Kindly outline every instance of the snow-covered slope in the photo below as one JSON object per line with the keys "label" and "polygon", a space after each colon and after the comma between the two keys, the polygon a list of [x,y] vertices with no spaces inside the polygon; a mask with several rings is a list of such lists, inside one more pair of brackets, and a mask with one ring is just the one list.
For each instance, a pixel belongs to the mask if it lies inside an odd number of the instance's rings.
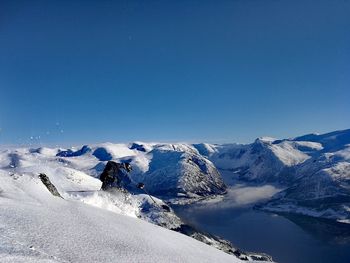
{"label": "snow-covered slope", "polygon": [[292,186],[278,194],[272,200],[262,207],[265,210],[285,212],[295,212],[311,216],[328,218],[343,222],[350,223],[350,145],[345,148],[335,152],[323,153],[305,162],[297,167],[296,172],[296,179]]}
{"label": "snow-covered slope", "polygon": [[98,181],[91,177],[98,177],[102,171],[107,161],[112,160],[119,162],[124,161],[130,162],[133,168],[131,175],[134,182],[144,182],[147,190],[154,195],[164,198],[168,198],[197,199],[201,197],[216,194],[224,194],[227,189],[218,171],[211,161],[199,154],[197,150],[192,146],[187,144],[149,144],[143,143],[121,144],[104,143],[102,144],[92,145],[69,149],[49,148],[28,149],[24,148],[7,150],[0,151],[0,168],[9,169],[19,172],[25,172],[29,171],[38,173],[57,174],[61,174],[58,178],[56,176],[51,180],[64,190],[68,190],[72,181],[81,180],[85,179],[90,181],[92,190],[98,188]]}
{"label": "snow-covered slope", "polygon": [[[161,199],[138,193],[132,194],[125,190],[111,189],[107,191],[98,191],[101,186],[101,181],[94,177],[104,165],[96,156],[96,150],[109,148],[112,158],[131,158],[134,163],[148,158],[141,155],[134,151],[147,152],[140,149],[130,149],[123,145],[117,145],[114,149],[112,144],[92,147],[85,146],[78,150],[67,150],[43,148],[35,149],[22,149],[3,150],[0,154],[0,207],[1,211],[0,222],[0,242],[5,245],[0,249],[0,262],[111,262],[113,256],[117,262],[151,262],[155,260],[162,262],[182,262],[211,261],[203,258],[208,256],[199,254],[197,259],[180,255],[176,256],[170,260],[172,256],[166,257],[162,254],[149,257],[147,253],[154,254],[156,249],[163,249],[163,245],[158,248],[155,244],[148,252],[148,238],[142,238],[142,235],[152,236],[158,240],[157,231],[153,233],[151,229],[143,233],[131,234],[130,239],[123,240],[127,230],[124,221],[120,216],[126,216],[130,218],[139,218],[159,226],[185,234],[207,244],[231,254],[230,262],[234,262],[239,257],[250,259],[257,259],[270,261],[269,257],[257,254],[252,255],[236,249],[228,242],[213,236],[201,233],[183,223]],[[39,173],[46,173],[49,181],[64,199],[52,196],[39,179]],[[183,145],[174,148],[189,159],[199,154],[190,147]],[[99,224],[95,224],[106,211],[116,214],[115,219],[109,214],[109,222],[104,219]],[[97,230],[103,227],[109,229],[117,235],[123,234],[118,238],[114,238],[106,229]],[[28,230],[21,226],[20,221],[29,226]],[[169,151],[168,146],[161,145],[162,150]],[[116,248],[116,253],[109,251],[112,245]],[[104,250],[104,245],[100,242],[106,242],[107,256]],[[177,245],[171,248],[174,256]],[[88,248],[78,248],[85,246],[85,242],[89,243]],[[141,169],[145,162],[135,168]],[[157,147],[148,147],[150,152]],[[166,241],[165,246],[171,245],[170,241]],[[121,232],[116,231],[117,228],[124,228]],[[139,256],[135,250],[143,251]],[[127,228],[132,228],[132,224],[128,223]],[[140,227],[136,226],[136,230],[129,229],[137,232]],[[192,176],[179,174],[173,176]],[[85,224],[86,233],[82,233]],[[167,165],[174,165],[175,160]],[[187,156],[186,151],[192,153]],[[75,246],[71,247],[75,239]],[[178,253],[184,252],[180,248]],[[85,255],[79,257],[80,252]],[[217,258],[213,254],[212,259]],[[77,249],[72,253],[73,248]],[[135,257],[130,257],[135,253]]]}
{"label": "snow-covered slope", "polygon": [[300,141],[309,140],[309,143],[319,144],[321,147],[308,153],[309,157],[307,160],[295,166],[294,179],[290,187],[275,196],[272,200],[262,207],[265,210],[284,212],[293,212],[318,217],[333,219],[342,222],[350,223],[350,130],[345,130],[319,135],[314,134],[302,136],[289,141],[300,143]]}
{"label": "snow-covered slope", "polygon": [[226,187],[219,173],[214,165],[207,159],[199,154],[195,148],[185,144],[166,144],[162,145],[156,145],[148,154],[150,161],[147,172],[136,174],[135,178],[145,183],[149,192],[155,195],[168,198],[181,197],[199,197],[225,193]]}
{"label": "snow-covered slope", "polygon": [[219,170],[230,171],[238,178],[244,180],[258,182],[275,182],[288,184],[296,179],[297,169],[302,166],[310,165],[310,158],[315,165],[319,167],[317,158],[324,154],[331,154],[335,152],[346,148],[350,141],[350,130],[338,131],[321,135],[312,134],[290,139],[279,140],[268,137],[263,137],[256,139],[254,143],[245,145],[239,144],[209,145],[211,144],[194,144],[193,146],[204,156],[211,160]]}
{"label": "snow-covered slope", "polygon": [[0,170],[0,262],[7,262],[124,262],[240,262],[240,260],[194,239],[140,220],[72,200],[68,201],[58,197],[54,197],[37,178],[27,174],[14,174],[10,176],[7,172]]}
{"label": "snow-covered slope", "polygon": [[[226,187],[220,174],[239,180],[262,184],[270,183],[279,184],[285,189],[260,208],[272,211],[300,213],[315,216],[329,218],[344,222],[350,222],[350,129],[321,135],[312,134],[290,139],[278,140],[267,137],[260,138],[251,144],[244,145],[238,144],[213,145],[209,144],[164,144],[144,143],[118,144],[106,143],[67,149],[55,148],[24,148],[0,150],[0,171],[4,172],[15,182],[20,179],[22,174],[36,178],[40,172],[49,175],[50,179],[65,199],[78,201],[120,214],[140,218],[171,229],[181,229],[181,220],[171,213],[163,217],[154,206],[141,212],[151,201],[145,195],[129,198],[124,195],[120,195],[95,192],[102,186],[98,177],[108,160],[131,162],[133,169],[131,176],[135,183],[144,182],[148,191],[159,198],[158,202],[162,205],[162,199],[171,202],[185,202],[197,200],[201,198],[226,193]],[[78,193],[79,189],[93,191],[86,193]]]}
{"label": "snow-covered slope", "polygon": [[312,134],[285,140],[278,140],[271,138],[259,138],[254,143],[246,145],[231,144],[225,145],[213,145],[199,144],[193,146],[210,159],[222,173],[236,179],[263,184],[269,182],[281,184],[287,189],[273,197],[275,198],[263,208],[268,210],[300,213],[320,217],[335,219],[344,222],[350,222],[350,175],[349,171],[350,165],[350,130],[343,130],[320,135]]}
{"label": "snow-covered slope", "polygon": [[134,169],[131,176],[135,182],[141,182],[145,183],[147,189],[151,194],[165,198],[172,198],[176,197],[185,198],[196,198],[216,194],[222,194],[226,192],[226,187],[219,173],[214,165],[208,159],[201,155],[193,146],[186,144],[147,144],[143,143],[121,144],[116,144],[106,143],[92,146],[85,146],[75,151],[71,149],[58,151],[57,156],[70,167],[80,170],[84,170],[89,174],[97,176],[102,170],[106,161],[110,160],[130,162]]}
{"label": "snow-covered slope", "polygon": [[[303,142],[285,141],[277,142],[264,138],[259,138],[253,143],[248,145],[230,144],[212,146],[215,150],[209,152],[208,158],[215,164],[218,169],[231,171],[237,175],[238,175],[239,179],[258,182],[278,182],[282,183],[292,181],[291,177],[294,166],[305,161],[311,157],[306,153],[322,147],[321,145],[315,143]],[[195,145],[200,152],[201,148]]]}

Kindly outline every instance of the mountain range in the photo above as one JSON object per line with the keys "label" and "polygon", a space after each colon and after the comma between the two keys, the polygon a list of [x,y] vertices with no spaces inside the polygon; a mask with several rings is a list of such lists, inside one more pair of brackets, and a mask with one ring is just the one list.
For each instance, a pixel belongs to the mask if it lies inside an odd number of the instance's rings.
{"label": "mountain range", "polygon": [[[301,214],[313,217],[318,217],[350,224],[350,129],[323,134],[310,134],[294,138],[280,139],[265,137],[258,138],[252,144],[225,144],[151,143],[135,142],[127,144],[104,143],[67,148],[32,147],[2,148],[0,152],[0,202],[6,210],[2,211],[2,222],[8,222],[0,225],[0,234],[10,240],[17,230],[14,222],[20,222],[22,217],[31,218],[35,227],[40,229],[40,220],[29,209],[45,209],[51,213],[43,218],[49,222],[57,223],[55,218],[51,218],[52,209],[63,209],[63,214],[68,218],[73,217],[72,210],[76,202],[83,203],[97,209],[119,214],[123,223],[123,216],[138,218],[153,224],[185,234],[234,256],[238,261],[242,259],[250,261],[271,261],[270,257],[266,255],[241,251],[224,240],[196,230],[185,224],[175,214],[171,208],[165,214],[162,206],[177,204],[186,204],[225,195],[230,187],[243,182],[249,185],[275,185],[281,190],[268,200],[256,205],[255,208],[276,213]],[[107,162],[112,161],[130,163],[133,168],[130,176],[132,183],[124,192],[113,191],[107,192],[100,191],[101,183],[99,177]],[[18,244],[15,249],[18,253],[18,258],[23,258],[23,262],[30,262],[27,257],[33,257],[33,263],[39,259],[48,260],[46,253],[29,249],[25,251],[20,244],[28,243],[31,237],[20,238],[23,234],[20,230],[17,234]],[[47,189],[41,185],[39,174],[45,174],[50,182],[54,185],[62,199],[73,203],[69,211],[65,211],[64,204],[47,196]],[[97,211],[78,206],[82,214],[91,216],[94,225]],[[144,182],[146,193],[138,191],[134,185]],[[193,244],[196,252],[193,256],[204,255],[201,247]],[[49,250],[57,258],[68,256],[56,252],[51,246]],[[215,262],[225,262],[226,258],[218,254]],[[162,260],[167,258],[154,258],[148,255],[149,259]],[[139,226],[147,232],[148,226]],[[0,253],[8,252],[6,246]],[[78,230],[82,227],[77,221]],[[104,233],[107,240],[109,235]],[[14,258],[8,257],[9,262]],[[119,223],[113,226],[120,227]],[[54,257],[51,262],[56,262]]]}

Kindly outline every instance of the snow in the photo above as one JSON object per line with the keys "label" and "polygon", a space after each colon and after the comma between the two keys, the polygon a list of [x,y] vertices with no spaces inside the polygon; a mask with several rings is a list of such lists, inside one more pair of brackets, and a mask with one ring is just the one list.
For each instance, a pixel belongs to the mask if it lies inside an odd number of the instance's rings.
{"label": "snow", "polygon": [[213,164],[199,153],[192,145],[180,143],[176,144],[155,144],[138,142],[130,144],[119,144],[107,143],[88,145],[81,147],[73,147],[69,149],[49,148],[28,149],[24,148],[11,149],[0,152],[0,168],[12,169],[11,172],[36,174],[45,173],[49,175],[54,184],[58,185],[58,191],[87,190],[96,190],[100,188],[101,184],[99,180],[94,178],[99,176],[108,160],[119,162],[130,162],[133,168],[131,178],[136,182],[144,182],[149,192],[155,195],[169,195],[175,197],[182,193],[184,198],[195,199],[199,196],[208,195],[215,193],[221,194],[225,192],[225,187],[218,172]]}
{"label": "snow", "polygon": [[72,200],[80,201],[87,204],[106,210],[116,213],[132,217],[137,218],[139,211],[140,201],[133,197],[129,194],[124,194],[119,191],[114,191],[113,193],[101,191],[89,191],[87,192],[72,192],[64,193],[63,196],[65,199]]}
{"label": "snow", "polygon": [[[268,146],[277,157],[278,159],[282,161],[284,165],[289,166],[297,165],[297,164],[301,163],[310,158],[308,155],[295,148],[295,147],[292,143],[285,141],[283,142],[275,145],[273,144]],[[303,145],[308,145],[304,143]]]}
{"label": "snow", "polygon": [[315,150],[319,151],[323,149],[323,147],[321,143],[316,142],[300,141],[296,141],[295,140],[294,145],[299,148],[303,147],[305,149]]}
{"label": "snow", "polygon": [[130,150],[127,144],[119,144],[105,143],[97,146],[94,151],[95,151],[98,149],[104,149],[107,153],[111,155],[111,159],[116,159],[121,158],[127,156],[133,156],[135,155],[135,151],[134,150]]}
{"label": "snow", "polygon": [[277,139],[272,137],[266,136],[261,136],[263,137],[260,137],[257,139],[265,142],[271,143],[277,140]]}
{"label": "snow", "polygon": [[215,146],[207,143],[201,143],[199,144],[193,144],[193,147],[196,148],[199,153],[204,156],[208,157],[217,152],[217,150]]}
{"label": "snow", "polygon": [[[0,262],[112,262],[117,258],[118,262],[170,262],[238,262],[236,258],[215,250],[209,253],[212,248],[186,237],[149,224],[145,220],[172,229],[179,227],[182,222],[174,213],[160,213],[163,201],[154,197],[156,204],[146,195],[100,192],[101,183],[98,177],[108,160],[120,162],[131,162],[133,169],[131,176],[135,182],[144,182],[148,191],[171,202],[197,200],[210,197],[209,203],[226,207],[249,206],[268,200],[261,208],[268,211],[297,213],[310,216],[327,218],[349,224],[350,212],[349,205],[350,187],[350,130],[320,135],[313,134],[285,140],[263,137],[248,145],[234,144],[216,145],[212,144],[158,143],[144,143],[120,144],[106,143],[68,149],[52,148],[12,148],[0,150]],[[46,173],[65,200],[53,197],[37,177],[39,173]],[[231,186],[227,189],[222,179]],[[182,253],[190,253],[185,258]]]}
{"label": "snow", "polygon": [[186,236],[162,228],[137,219],[92,206],[79,201],[66,200],[52,196],[41,182],[36,178],[30,175],[17,175],[11,176],[6,172],[0,170],[0,240],[1,244],[0,251],[0,262],[7,262],[241,262],[234,257]]}

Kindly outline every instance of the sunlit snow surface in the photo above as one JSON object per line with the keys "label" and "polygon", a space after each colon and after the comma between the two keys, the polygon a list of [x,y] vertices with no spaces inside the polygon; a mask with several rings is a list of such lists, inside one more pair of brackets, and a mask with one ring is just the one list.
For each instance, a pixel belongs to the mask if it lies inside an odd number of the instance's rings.
{"label": "sunlit snow surface", "polygon": [[[98,176],[109,158],[118,161],[131,161],[134,168],[133,176],[136,181],[140,173],[148,171],[150,162],[157,151],[149,145],[145,151],[130,149],[130,145],[114,145],[109,143],[66,151],[65,149],[33,148],[6,149],[0,151],[0,238],[2,246],[0,248],[0,262],[239,262],[236,258],[184,235],[152,225],[156,224],[171,229],[178,228],[182,222],[174,213],[160,213],[161,207],[165,202],[155,197],[151,198],[145,194],[134,195],[112,190],[107,192],[99,191],[101,184]],[[216,168],[208,161],[203,164],[198,161],[201,157],[192,146],[172,145],[160,145],[160,150],[166,157],[170,149],[176,157],[170,164],[163,160],[156,160],[159,166],[166,164],[167,169],[177,168],[170,175],[180,182],[184,170],[193,169],[202,176],[209,175],[201,171],[197,164],[180,164],[192,158],[206,169],[206,164]],[[45,173],[56,187],[64,199],[52,196],[38,178],[38,173]],[[220,175],[216,172],[215,176],[221,181]],[[146,206],[148,211],[142,211]]]}
{"label": "sunlit snow surface", "polygon": [[79,201],[68,201],[51,195],[40,180],[29,175],[20,175],[16,174],[9,176],[8,172],[0,171],[0,262],[238,262],[239,260],[218,250],[193,239],[134,218],[85,204]]}

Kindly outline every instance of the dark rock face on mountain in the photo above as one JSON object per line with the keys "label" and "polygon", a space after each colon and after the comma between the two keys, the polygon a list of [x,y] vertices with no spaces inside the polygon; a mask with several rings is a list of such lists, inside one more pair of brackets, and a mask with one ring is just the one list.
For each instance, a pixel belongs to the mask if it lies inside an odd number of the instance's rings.
{"label": "dark rock face on mountain", "polygon": [[106,149],[102,147],[99,147],[95,149],[93,153],[94,156],[101,161],[109,161],[113,159],[113,157]]}
{"label": "dark rock face on mountain", "polygon": [[74,151],[70,149],[69,149],[65,151],[59,151],[56,155],[56,156],[63,157],[74,157],[83,155],[91,151],[91,147],[90,149],[87,145],[84,145],[80,150]]}
{"label": "dark rock face on mountain", "polygon": [[136,143],[132,143],[132,145],[130,147],[131,150],[134,150],[135,149],[142,152],[146,152],[147,151],[145,147],[144,146],[144,145]]}
{"label": "dark rock face on mountain", "polygon": [[185,224],[181,224],[178,228],[172,230],[182,233],[191,237],[199,241],[207,244],[223,251],[229,254],[233,255],[242,260],[246,261],[250,261],[254,260],[254,262],[260,261],[267,262],[273,262],[272,257],[266,254],[262,253],[253,253],[244,251],[236,248],[228,241],[219,237],[198,231],[190,226]]}
{"label": "dark rock face on mountain", "polygon": [[129,185],[130,185],[131,181],[127,173],[131,171],[131,169],[132,169],[130,165],[125,163],[117,163],[112,161],[108,161],[103,171],[100,176],[100,180],[102,181],[102,185],[101,190],[105,190],[112,187],[125,188]]}

